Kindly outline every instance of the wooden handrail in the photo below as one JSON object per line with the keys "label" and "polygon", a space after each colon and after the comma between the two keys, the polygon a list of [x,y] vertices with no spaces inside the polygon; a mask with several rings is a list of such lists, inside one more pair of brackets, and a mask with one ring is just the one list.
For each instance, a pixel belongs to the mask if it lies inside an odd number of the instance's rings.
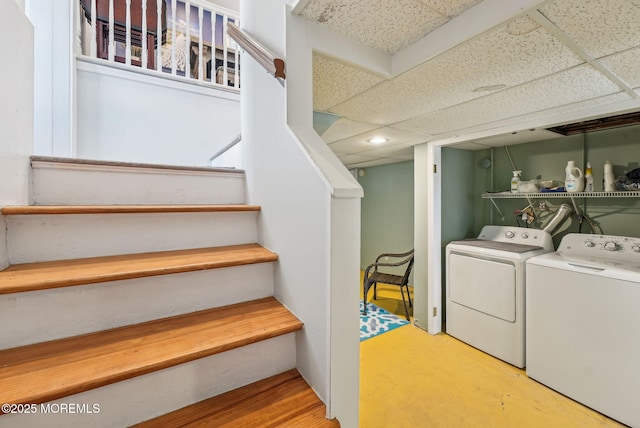
{"label": "wooden handrail", "polygon": [[285,63],[283,59],[279,58],[262,46],[249,35],[241,30],[238,26],[232,23],[228,23],[227,31],[229,36],[235,40],[241,48],[251,55],[254,59],[272,75],[276,78],[284,80],[285,78]]}

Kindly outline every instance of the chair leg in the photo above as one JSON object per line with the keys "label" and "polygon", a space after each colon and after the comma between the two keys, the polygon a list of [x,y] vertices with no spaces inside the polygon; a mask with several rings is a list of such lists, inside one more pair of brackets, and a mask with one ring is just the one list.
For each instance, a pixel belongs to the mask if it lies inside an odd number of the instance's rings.
{"label": "chair leg", "polygon": [[365,280],[364,282],[363,280],[363,306],[364,306],[362,314],[367,316],[367,296],[370,289],[373,284],[374,288],[374,295],[375,293],[375,284],[377,283],[369,283]]}
{"label": "chair leg", "polygon": [[374,292],[373,296],[373,300],[377,300],[377,282],[373,284]]}
{"label": "chair leg", "polygon": [[407,293],[407,295],[409,302],[409,306],[412,307],[412,301],[410,296],[410,292],[408,286],[409,285],[405,285]]}
{"label": "chair leg", "polygon": [[[405,315],[407,321],[410,321],[410,319],[406,302],[404,294],[403,288],[401,285],[400,289],[404,307]],[[409,298],[411,297],[409,296],[408,296]]]}
{"label": "chair leg", "polygon": [[365,315],[367,315],[367,295],[368,289],[366,281],[367,280],[363,281],[363,310],[362,314]]}
{"label": "chair leg", "polygon": [[375,297],[377,282],[373,282],[371,283],[365,283],[364,287],[365,287],[364,291],[363,302],[364,306],[363,315],[367,315],[367,297],[368,293],[371,289],[372,286],[374,290],[374,299],[376,298]]}

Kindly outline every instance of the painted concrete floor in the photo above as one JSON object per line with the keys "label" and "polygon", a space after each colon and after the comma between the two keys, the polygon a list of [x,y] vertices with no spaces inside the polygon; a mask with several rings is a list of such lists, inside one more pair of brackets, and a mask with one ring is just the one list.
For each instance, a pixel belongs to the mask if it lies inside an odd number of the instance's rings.
{"label": "painted concrete floor", "polygon": [[[527,377],[525,371],[514,367],[444,334],[433,336],[412,325],[408,325],[361,342],[360,391],[360,428],[454,428],[459,427],[552,428],[623,427],[625,426],[564,396]],[[379,289],[379,298],[374,303],[402,317],[403,311],[399,293],[394,297],[394,290]]]}

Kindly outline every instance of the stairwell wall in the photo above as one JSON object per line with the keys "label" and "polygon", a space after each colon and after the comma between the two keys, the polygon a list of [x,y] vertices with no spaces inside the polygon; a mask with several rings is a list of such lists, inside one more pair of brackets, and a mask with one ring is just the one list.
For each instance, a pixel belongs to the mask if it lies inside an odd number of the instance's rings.
{"label": "stairwell wall", "polygon": [[78,58],[77,63],[77,145],[76,154],[79,158],[193,166],[210,166],[210,157],[231,142],[240,132],[240,94],[190,83],[176,81],[161,77],[147,75],[100,64],[100,60],[93,61]]}
{"label": "stairwell wall", "polygon": [[[153,72],[133,69],[120,64],[107,65],[106,61],[84,57],[74,52],[77,36],[73,23],[78,0],[26,0],[26,12],[34,25],[35,59],[35,144],[34,153],[45,156],[76,157],[92,159],[193,166],[210,166],[209,158],[233,140],[240,132],[240,95],[235,91],[229,91],[194,82],[186,82],[165,74],[160,77]],[[238,11],[238,0],[217,0],[216,4]]]}
{"label": "stairwell wall", "polygon": [[240,9],[242,28],[279,57],[286,58],[287,78],[284,88],[252,59],[243,53],[242,127],[248,203],[261,205],[262,209],[259,221],[259,243],[278,253],[280,257],[274,272],[274,295],[304,322],[304,330],[296,335],[297,368],[327,406],[329,417],[337,417],[344,428],[358,427],[359,341],[358,295],[360,207],[361,187],[312,129],[312,107],[311,48],[306,45],[305,34],[296,21],[301,19],[290,14],[287,9],[291,2],[284,0],[268,0],[257,2],[242,0]]}
{"label": "stairwell wall", "polygon": [[[33,27],[24,13],[24,2],[5,1],[0,3],[0,51],[5,57],[13,60],[11,66],[0,67],[0,92],[4,101],[0,104],[0,206],[9,205],[20,205],[29,203],[29,157],[33,151]],[[0,270],[8,265],[6,246],[6,227],[4,218],[0,217]]]}

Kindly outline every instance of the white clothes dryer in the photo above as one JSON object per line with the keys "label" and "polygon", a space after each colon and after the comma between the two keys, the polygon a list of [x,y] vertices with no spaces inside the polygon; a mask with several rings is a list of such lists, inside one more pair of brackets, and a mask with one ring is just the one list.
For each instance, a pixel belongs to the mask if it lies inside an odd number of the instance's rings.
{"label": "white clothes dryer", "polygon": [[450,242],[446,248],[446,333],[519,368],[525,367],[525,262],[530,258],[554,251],[550,233],[538,229],[498,226],[484,226],[477,239]]}
{"label": "white clothes dryer", "polygon": [[638,407],[640,392],[640,340],[637,329],[640,324],[640,238],[579,234],[568,234],[562,239],[557,252],[530,259],[527,263],[526,316],[526,355],[528,376],[596,410],[633,427],[640,427],[640,411]]}

